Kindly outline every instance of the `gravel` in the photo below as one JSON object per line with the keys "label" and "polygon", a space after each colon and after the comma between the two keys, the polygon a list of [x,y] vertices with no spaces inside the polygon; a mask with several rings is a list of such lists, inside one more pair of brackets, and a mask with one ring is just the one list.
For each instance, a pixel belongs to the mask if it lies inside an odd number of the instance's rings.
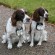
{"label": "gravel", "polygon": [[34,47],[30,47],[28,43],[24,44],[23,43],[23,47],[19,48],[16,47],[16,42],[13,46],[13,49],[9,50],[7,48],[7,44],[2,44],[1,42],[1,38],[5,30],[5,26],[7,21],[10,16],[11,18],[11,16],[14,11],[15,10],[2,6],[4,5],[0,5],[0,55],[55,55],[55,26],[48,23],[46,23],[46,29],[48,32],[48,41],[47,42],[43,42],[41,46],[39,46],[35,45]]}

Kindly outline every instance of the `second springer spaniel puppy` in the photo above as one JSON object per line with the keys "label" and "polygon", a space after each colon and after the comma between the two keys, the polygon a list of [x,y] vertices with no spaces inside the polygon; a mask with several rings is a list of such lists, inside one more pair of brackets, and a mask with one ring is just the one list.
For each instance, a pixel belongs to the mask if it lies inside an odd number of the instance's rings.
{"label": "second springer spaniel puppy", "polygon": [[31,41],[30,46],[32,47],[34,44],[34,40],[37,41],[39,41],[37,45],[41,45],[42,41],[47,41],[47,31],[45,29],[45,19],[47,22],[48,18],[48,11],[45,9],[41,7],[37,9],[36,9],[33,14],[32,18],[31,29],[32,30],[31,33]]}
{"label": "second springer spaniel puppy", "polygon": [[[28,20],[29,16],[24,13],[26,12],[22,9],[17,9],[19,10],[14,11],[14,13],[13,13],[11,18],[9,18],[7,22],[6,29],[5,33],[2,38],[3,39],[2,43],[6,43],[7,41],[8,45],[8,49],[12,49],[12,43],[11,38],[11,34],[15,33],[16,34],[17,25],[18,25],[23,28],[24,31],[25,29],[24,23]],[[22,43],[18,43],[17,47],[20,47],[18,46]],[[20,23],[18,22],[22,22],[21,25],[19,25]],[[19,27],[18,26],[18,28],[19,28]],[[12,36],[12,38],[13,38],[13,37]],[[16,38],[16,37],[15,36],[15,38]]]}

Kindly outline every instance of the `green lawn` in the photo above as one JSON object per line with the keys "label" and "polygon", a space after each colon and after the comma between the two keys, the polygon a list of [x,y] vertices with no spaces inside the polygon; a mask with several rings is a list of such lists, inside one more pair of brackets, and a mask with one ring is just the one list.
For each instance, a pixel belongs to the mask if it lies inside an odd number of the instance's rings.
{"label": "green lawn", "polygon": [[0,0],[0,2],[1,2],[10,6],[12,7],[10,8],[17,8],[15,7],[19,8],[23,8],[27,9],[30,13],[33,13],[34,10],[39,7],[43,7],[47,9],[48,9],[49,13],[49,22],[54,23],[55,23],[55,0]]}

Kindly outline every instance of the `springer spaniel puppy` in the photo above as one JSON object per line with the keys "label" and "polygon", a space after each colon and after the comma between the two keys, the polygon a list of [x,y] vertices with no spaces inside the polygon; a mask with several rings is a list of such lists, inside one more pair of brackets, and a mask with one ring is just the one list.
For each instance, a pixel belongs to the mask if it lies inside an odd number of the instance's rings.
{"label": "springer spaniel puppy", "polygon": [[[21,34],[25,31],[25,27],[24,23],[28,20],[29,20],[29,16],[27,15],[23,9],[19,9],[15,11],[14,10],[14,14],[13,12],[11,19],[10,17],[7,22],[6,29],[5,33],[2,38],[3,39],[2,43],[6,43],[7,41],[8,45],[8,49],[12,49],[12,43],[11,38],[14,38],[10,36],[12,35],[11,34],[15,33],[16,34],[17,26],[19,27],[17,28],[21,31],[18,32],[21,32]],[[19,41],[19,42],[17,46],[17,47],[22,46],[20,39]],[[22,30],[23,27],[23,32],[20,30]],[[16,37],[16,36],[15,34],[15,39]],[[24,34],[23,37],[25,36]],[[20,23],[21,21],[21,25]],[[19,39],[21,38],[17,38]]]}
{"label": "springer spaniel puppy", "polygon": [[30,46],[32,47],[34,44],[34,40],[37,41],[39,41],[37,45],[41,45],[42,41],[47,41],[47,31],[45,29],[45,19],[47,22],[48,18],[48,11],[45,9],[41,7],[37,9],[36,9],[33,14],[32,18],[31,29],[32,30],[31,33],[31,41]]}

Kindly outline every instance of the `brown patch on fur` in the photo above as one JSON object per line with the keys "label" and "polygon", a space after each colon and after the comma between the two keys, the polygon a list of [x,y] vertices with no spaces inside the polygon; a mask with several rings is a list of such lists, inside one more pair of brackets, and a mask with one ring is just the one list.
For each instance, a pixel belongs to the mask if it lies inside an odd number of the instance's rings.
{"label": "brown patch on fur", "polygon": [[33,14],[33,19],[31,19],[37,22],[40,21],[40,16],[39,18],[38,10],[36,9]]}
{"label": "brown patch on fur", "polygon": [[14,26],[18,25],[17,24],[17,21],[23,21],[23,19],[25,15],[25,13],[21,10],[16,10],[13,14],[11,18],[12,24]]}
{"label": "brown patch on fur", "polygon": [[48,17],[44,19],[46,20],[44,21],[48,21]]}
{"label": "brown patch on fur", "polygon": [[16,12],[14,12],[11,18],[12,24],[14,26],[16,26],[16,22],[17,22],[15,19]]}
{"label": "brown patch on fur", "polygon": [[[46,19],[45,17],[45,21],[48,21],[48,14]],[[45,10],[48,12],[48,10],[46,8]]]}

